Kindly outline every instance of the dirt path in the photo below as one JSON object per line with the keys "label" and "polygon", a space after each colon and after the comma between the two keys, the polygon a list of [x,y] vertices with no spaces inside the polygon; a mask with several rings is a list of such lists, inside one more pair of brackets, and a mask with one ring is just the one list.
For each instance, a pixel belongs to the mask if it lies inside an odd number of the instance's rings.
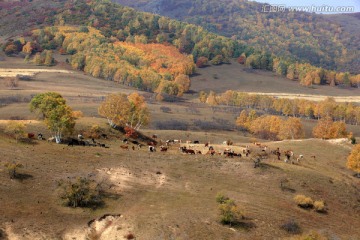
{"label": "dirt path", "polygon": [[24,69],[16,68],[18,69],[4,68],[0,68],[0,77],[14,77],[18,75],[34,76],[37,73],[43,72],[54,73],[67,73],[69,74],[74,72],[72,72],[67,70],[53,69]]}
{"label": "dirt path", "polygon": [[[283,93],[273,93],[255,92],[247,92],[250,94],[255,94],[262,95],[273,96],[278,98],[297,99],[302,99],[314,101],[321,101],[325,99],[330,96],[321,95],[303,94]],[[331,96],[338,102],[360,102],[360,96]]]}

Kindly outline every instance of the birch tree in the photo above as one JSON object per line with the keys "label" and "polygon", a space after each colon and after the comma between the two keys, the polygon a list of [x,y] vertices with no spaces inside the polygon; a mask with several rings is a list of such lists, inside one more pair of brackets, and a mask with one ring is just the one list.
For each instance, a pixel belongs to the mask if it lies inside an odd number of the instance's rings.
{"label": "birch tree", "polygon": [[109,95],[103,103],[99,107],[98,111],[101,116],[106,117],[111,127],[121,126],[124,127],[126,126],[138,130],[144,125],[148,124],[150,118],[148,109],[145,101],[143,97],[137,93],[133,93],[128,96],[125,94],[118,93],[120,94],[113,94]]}
{"label": "birch tree", "polygon": [[33,112],[37,112],[40,118],[42,118],[47,126],[51,132],[56,141],[56,143],[60,143],[62,138],[63,134],[69,132],[70,134],[73,130],[75,125],[75,119],[72,109],[66,105],[66,101],[59,93],[51,92],[46,93],[38,94],[30,101],[30,110]]}

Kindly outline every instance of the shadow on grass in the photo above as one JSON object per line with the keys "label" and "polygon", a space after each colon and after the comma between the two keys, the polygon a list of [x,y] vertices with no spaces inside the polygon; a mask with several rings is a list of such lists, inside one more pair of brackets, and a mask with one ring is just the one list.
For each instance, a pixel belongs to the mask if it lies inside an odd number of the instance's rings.
{"label": "shadow on grass", "polygon": [[272,165],[272,164],[261,162],[260,167],[260,169],[265,170],[274,169],[278,170],[282,170],[283,169],[277,166]]}
{"label": "shadow on grass", "polygon": [[29,138],[20,138],[18,141],[18,143],[32,145],[37,145],[39,144],[37,140]]}
{"label": "shadow on grass", "polygon": [[6,233],[3,229],[0,229],[0,240],[1,240],[5,239],[3,240],[8,239],[8,237]]}
{"label": "shadow on grass", "polygon": [[231,224],[229,223],[221,223],[235,229],[249,231],[252,229],[257,227],[256,224],[251,221],[250,220],[250,219],[245,218],[244,220],[240,221],[232,222]]}
{"label": "shadow on grass", "polygon": [[21,181],[21,182],[25,180],[32,179],[33,179],[33,176],[29,174],[23,173],[16,173],[15,177],[13,178],[20,181]]}
{"label": "shadow on grass", "polygon": [[296,190],[292,188],[286,186],[282,186],[281,189],[282,191],[294,193],[296,192]]}
{"label": "shadow on grass", "polygon": [[101,196],[104,198],[113,200],[117,200],[121,198],[123,196],[120,194],[108,192],[101,192]]}

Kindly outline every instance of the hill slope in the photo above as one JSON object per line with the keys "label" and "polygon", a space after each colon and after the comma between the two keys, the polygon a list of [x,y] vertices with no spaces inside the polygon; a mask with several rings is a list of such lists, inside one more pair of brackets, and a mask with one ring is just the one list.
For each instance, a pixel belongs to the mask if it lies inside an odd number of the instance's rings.
{"label": "hill slope", "polygon": [[[316,161],[308,157],[299,165],[286,164],[276,160],[266,160],[263,166],[255,169],[251,160],[247,157],[230,159],[223,156],[193,155],[184,155],[178,152],[178,146],[173,146],[168,153],[158,152],[150,154],[146,149],[125,151],[118,148],[120,140],[113,138],[106,140],[109,149],[94,147],[71,147],[34,140],[34,144],[15,143],[0,133],[0,146],[3,150],[0,165],[12,159],[23,164],[24,168],[20,170],[24,180],[11,180],[4,168],[0,168],[0,196],[1,200],[0,233],[10,239],[85,239],[86,234],[95,233],[90,230],[92,219],[98,219],[106,214],[114,215],[121,214],[122,218],[107,222],[106,231],[101,231],[101,224],[96,228],[99,239],[122,239],[127,232],[131,232],[139,239],[168,239],[282,239],[292,236],[279,227],[291,219],[298,223],[303,231],[320,230],[331,239],[356,239],[360,232],[355,226],[359,225],[359,189],[358,180],[350,176],[350,172],[344,168],[344,157],[349,152],[348,148],[319,140],[311,140],[300,142],[269,143],[269,147],[285,149],[290,147],[297,153],[316,154]],[[61,205],[56,185],[60,179],[73,179],[79,176],[86,176],[95,180],[101,180],[108,194],[103,207],[94,211],[89,209],[73,209]],[[239,226],[232,229],[219,223],[218,208],[215,197],[218,192],[222,192],[232,198],[245,212],[247,219]],[[317,200],[324,199],[329,210],[327,215],[297,207],[292,198],[297,194],[304,194]],[[43,131],[43,126],[32,123],[27,129]],[[171,137],[184,137],[184,133],[173,131]],[[213,136],[208,136],[211,142],[220,141]],[[157,132],[162,137],[166,132]],[[332,148],[331,152],[324,150]]]}
{"label": "hill slope", "polygon": [[225,36],[237,38],[243,42],[260,50],[272,51],[275,55],[308,62],[314,65],[341,71],[349,71],[353,73],[360,73],[359,47],[357,43],[360,42],[360,31],[349,31],[347,25],[359,25],[359,20],[349,15],[347,21],[328,21],[328,17],[320,15],[301,12],[284,12],[268,13],[262,12],[263,4],[250,1],[220,0],[197,1],[187,0],[183,0],[179,1],[175,0],[139,0],[135,1],[123,0],[113,0],[113,1],[139,9],[160,14],[188,22],[198,24],[213,32],[221,34]]}

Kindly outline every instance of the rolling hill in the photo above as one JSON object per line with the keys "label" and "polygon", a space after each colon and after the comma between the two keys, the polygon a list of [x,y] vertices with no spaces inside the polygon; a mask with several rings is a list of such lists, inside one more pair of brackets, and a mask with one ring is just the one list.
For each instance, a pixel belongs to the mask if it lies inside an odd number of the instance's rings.
{"label": "rolling hill", "polygon": [[339,71],[348,71],[354,73],[360,73],[359,48],[360,32],[355,30],[359,28],[360,22],[356,14],[336,15],[326,16],[302,12],[284,12],[268,13],[262,12],[263,4],[252,1],[218,0],[210,0],[206,1],[200,0],[195,1],[189,0],[139,0],[135,1],[123,0],[113,0],[113,1],[145,11],[155,13],[202,26],[209,31],[233,38],[260,51],[269,51],[277,56],[289,59],[308,62],[316,66]]}

